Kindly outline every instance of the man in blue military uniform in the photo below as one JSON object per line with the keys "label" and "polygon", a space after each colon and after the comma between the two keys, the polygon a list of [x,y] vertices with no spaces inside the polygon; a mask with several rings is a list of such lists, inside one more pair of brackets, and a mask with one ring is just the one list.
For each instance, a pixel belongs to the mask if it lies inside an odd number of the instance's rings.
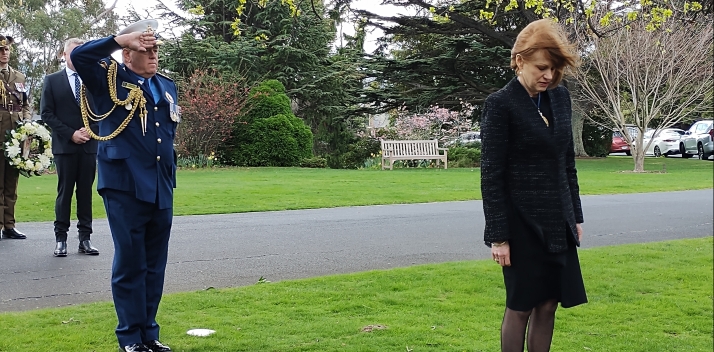
{"label": "man in blue military uniform", "polygon": [[[174,82],[158,73],[158,42],[153,32],[159,24],[154,20],[143,20],[130,26],[114,36],[88,42],[72,51],[71,58],[86,88],[91,92],[97,111],[92,111],[86,103],[86,96],[81,94],[82,113],[85,125],[91,119],[99,121],[99,134],[95,135],[88,129],[92,137],[101,141],[98,148],[98,191],[103,199],[115,247],[111,282],[113,298],[118,319],[116,332],[121,352],[164,352],[172,350],[159,341],[159,326],[155,319],[162,294],[172,219],[173,190],[175,186],[176,156],[173,145],[179,114],[177,89]],[[121,48],[123,64],[119,64],[109,56]]]}

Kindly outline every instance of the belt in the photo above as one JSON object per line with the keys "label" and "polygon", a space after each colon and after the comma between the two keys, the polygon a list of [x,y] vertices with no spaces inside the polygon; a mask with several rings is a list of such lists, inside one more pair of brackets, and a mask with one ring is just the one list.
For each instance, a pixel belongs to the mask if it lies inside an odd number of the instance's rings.
{"label": "belt", "polygon": [[7,105],[7,106],[0,104],[0,111],[19,112],[23,111],[22,110],[22,106],[18,104],[19,105],[11,104]]}

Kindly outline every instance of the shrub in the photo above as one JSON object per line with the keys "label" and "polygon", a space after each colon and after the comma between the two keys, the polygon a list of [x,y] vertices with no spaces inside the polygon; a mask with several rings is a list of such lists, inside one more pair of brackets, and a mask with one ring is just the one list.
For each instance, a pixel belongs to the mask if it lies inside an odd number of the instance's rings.
{"label": "shrub", "polygon": [[327,166],[327,161],[325,158],[321,157],[314,157],[310,158],[306,158],[300,161],[300,167],[309,168],[326,168]]}
{"label": "shrub", "polygon": [[196,156],[187,156],[179,155],[177,159],[177,167],[182,168],[210,168],[220,166],[219,160],[213,154],[206,156],[201,154]]}
{"label": "shrub", "polygon": [[478,148],[469,146],[470,147],[463,146],[449,147],[447,159],[451,167],[476,167],[480,166],[481,152],[480,145]]}
{"label": "shrub", "polygon": [[250,139],[248,140],[244,149],[245,153],[242,157],[245,165],[252,166],[297,166],[303,155],[299,149],[299,145],[295,138],[293,126],[287,116],[281,114],[275,116],[255,120],[250,126]]}
{"label": "shrub", "polygon": [[586,122],[583,126],[583,145],[586,153],[592,157],[606,157],[609,153],[612,141],[612,137],[613,133],[612,130]]}
{"label": "shrub", "polygon": [[244,117],[233,124],[232,136],[230,140],[222,151],[227,163],[242,166],[298,166],[301,160],[311,158],[312,154],[313,135],[308,126],[291,112],[289,99],[285,93],[285,89],[280,82],[270,79],[251,90],[248,105],[249,111]]}
{"label": "shrub", "polygon": [[381,152],[381,144],[379,140],[371,137],[363,137],[348,146],[348,151],[343,156],[344,168],[355,169],[364,167],[366,161],[372,158]]}
{"label": "shrub", "polygon": [[180,94],[178,103],[182,108],[182,122],[177,125],[177,135],[175,141],[177,153],[189,157],[195,157],[209,155],[218,150],[220,145],[229,139],[234,121],[238,117],[245,114],[248,97],[248,90],[245,86],[246,82],[242,77],[229,78],[214,70],[196,70],[187,80],[179,82]]}
{"label": "shrub", "polygon": [[250,112],[245,117],[245,121],[249,123],[257,119],[269,117],[282,114],[283,115],[293,115],[290,105],[289,97],[285,93],[285,87],[278,80],[268,80],[255,87],[250,91],[248,103],[250,107]]}

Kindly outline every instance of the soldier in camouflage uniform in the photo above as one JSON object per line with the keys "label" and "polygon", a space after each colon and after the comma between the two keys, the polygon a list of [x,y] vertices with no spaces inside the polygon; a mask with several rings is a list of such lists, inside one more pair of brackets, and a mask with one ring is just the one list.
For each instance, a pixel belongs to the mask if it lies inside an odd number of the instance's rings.
{"label": "soldier in camouflage uniform", "polygon": [[[0,142],[4,146],[7,131],[15,128],[18,120],[31,120],[31,115],[25,83],[25,76],[8,65],[13,41],[12,37],[0,35]],[[17,198],[17,188],[19,176],[19,171],[8,163],[3,150],[0,154],[0,226],[2,226],[2,238],[19,239],[26,239],[25,235],[15,229],[15,205]]]}

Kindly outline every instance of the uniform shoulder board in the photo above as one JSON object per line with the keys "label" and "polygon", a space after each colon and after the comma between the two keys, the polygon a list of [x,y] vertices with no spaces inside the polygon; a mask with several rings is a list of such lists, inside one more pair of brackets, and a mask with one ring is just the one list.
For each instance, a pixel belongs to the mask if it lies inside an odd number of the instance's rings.
{"label": "uniform shoulder board", "polygon": [[156,72],[156,74],[167,79],[171,81],[173,81],[173,79],[164,74],[160,72]]}

